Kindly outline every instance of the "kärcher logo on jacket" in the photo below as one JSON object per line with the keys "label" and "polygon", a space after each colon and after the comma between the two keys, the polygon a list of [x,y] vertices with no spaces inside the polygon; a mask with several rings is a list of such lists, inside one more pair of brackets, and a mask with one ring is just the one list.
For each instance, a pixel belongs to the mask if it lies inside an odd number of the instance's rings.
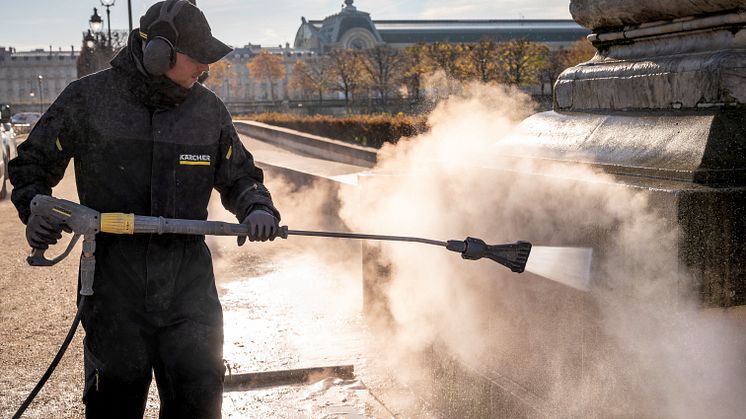
{"label": "k\u00e4rcher logo on jacket", "polygon": [[179,165],[210,165],[211,157],[210,155],[181,154],[179,158]]}

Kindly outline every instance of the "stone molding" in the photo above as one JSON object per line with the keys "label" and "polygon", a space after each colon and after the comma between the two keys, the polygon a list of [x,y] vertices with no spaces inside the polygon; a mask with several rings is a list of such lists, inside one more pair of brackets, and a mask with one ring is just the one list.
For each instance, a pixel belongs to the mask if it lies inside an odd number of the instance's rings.
{"label": "stone molding", "polygon": [[613,28],[688,17],[697,15],[723,13],[725,11],[746,10],[746,0],[571,0],[569,9],[575,21],[584,26],[595,31],[604,28]]}
{"label": "stone molding", "polygon": [[738,12],[702,17],[693,17],[678,19],[674,21],[668,21],[625,27],[622,31],[594,33],[588,36],[588,39],[596,45],[612,44],[627,40],[651,37],[662,37],[679,33],[689,33],[724,28],[742,27],[746,22],[746,12]]}
{"label": "stone molding", "polygon": [[660,22],[631,26],[615,32],[598,32],[588,36],[599,51],[593,59],[564,71],[555,84],[554,106],[557,111],[569,111],[698,109],[716,106],[735,106],[746,105],[746,12],[738,12],[700,17],[691,17],[673,22]]}
{"label": "stone molding", "polygon": [[668,109],[698,109],[716,106],[736,106],[746,104],[746,50],[727,50],[705,53],[700,53],[621,61],[605,61],[601,60],[570,68],[562,73],[555,85],[555,109],[561,111]]}
{"label": "stone molding", "polygon": [[592,166],[614,175],[631,176],[662,181],[684,182],[693,186],[697,184],[712,187],[746,185],[746,172],[742,160],[743,148],[739,141],[741,128],[746,120],[746,115],[736,109],[732,110],[713,108],[693,111],[664,111],[593,113],[571,113],[545,112],[528,117],[506,138],[496,144],[492,155],[510,158],[516,157]]}

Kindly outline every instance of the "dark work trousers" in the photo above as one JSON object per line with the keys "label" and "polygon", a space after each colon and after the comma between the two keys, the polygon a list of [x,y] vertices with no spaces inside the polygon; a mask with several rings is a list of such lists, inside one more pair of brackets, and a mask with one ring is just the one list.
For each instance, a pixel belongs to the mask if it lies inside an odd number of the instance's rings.
{"label": "dark work trousers", "polygon": [[155,377],[160,399],[160,418],[220,418],[223,380],[225,369],[222,358],[223,335],[222,312],[215,287],[210,254],[202,239],[155,237],[115,239],[101,235],[103,239],[97,246],[96,258],[97,262],[94,295],[87,298],[83,316],[83,323],[86,333],[84,344],[85,385],[83,398],[87,418],[142,418],[153,373]]}

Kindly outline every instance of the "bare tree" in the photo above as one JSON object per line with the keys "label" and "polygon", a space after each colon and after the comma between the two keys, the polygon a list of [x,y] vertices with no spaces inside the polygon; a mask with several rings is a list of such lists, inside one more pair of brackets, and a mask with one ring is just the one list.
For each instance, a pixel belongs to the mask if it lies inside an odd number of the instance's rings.
{"label": "bare tree", "polygon": [[294,65],[293,71],[289,83],[291,87],[300,90],[304,99],[308,91],[312,91],[318,94],[319,103],[323,102],[323,94],[327,91],[332,82],[331,74],[328,70],[328,61],[323,57],[317,57],[303,61],[299,60]]}
{"label": "bare tree", "polygon": [[80,54],[77,58],[76,63],[77,77],[80,78],[93,73],[110,67],[110,62],[119,51],[128,44],[126,34],[121,31],[112,31],[112,37],[110,41],[107,41],[104,36],[99,34],[92,38],[92,45],[90,48],[84,40]]}
{"label": "bare tree", "polygon": [[104,69],[106,68],[108,63],[112,58],[111,53],[108,47],[100,46],[88,47],[84,42],[76,61],[77,77],[80,78]]}
{"label": "bare tree", "polygon": [[329,69],[331,73],[330,82],[333,90],[343,92],[345,99],[345,104],[349,109],[349,103],[353,98],[359,87],[364,83],[365,71],[360,54],[357,51],[345,49],[334,49],[328,55],[329,65]]}
{"label": "bare tree", "polygon": [[397,50],[384,45],[380,45],[365,51],[363,63],[366,71],[370,78],[371,87],[380,94],[381,104],[385,107],[390,94],[397,89],[397,85],[403,78],[404,55]]}
{"label": "bare tree", "polygon": [[550,86],[549,94],[553,96],[554,84],[560,73],[566,68],[566,64],[568,51],[561,47],[560,48],[546,52],[545,64],[540,73],[539,80],[541,84],[541,93],[544,94],[545,84]]}

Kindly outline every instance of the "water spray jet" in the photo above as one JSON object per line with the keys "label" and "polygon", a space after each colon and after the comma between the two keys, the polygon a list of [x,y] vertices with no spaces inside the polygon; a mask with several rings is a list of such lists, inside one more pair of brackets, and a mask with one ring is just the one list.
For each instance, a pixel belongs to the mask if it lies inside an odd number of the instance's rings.
{"label": "water spray jet", "polygon": [[591,267],[593,252],[592,248],[573,247],[535,246],[532,252],[532,257],[525,267],[527,271],[567,286],[583,291],[587,291],[590,289]]}

